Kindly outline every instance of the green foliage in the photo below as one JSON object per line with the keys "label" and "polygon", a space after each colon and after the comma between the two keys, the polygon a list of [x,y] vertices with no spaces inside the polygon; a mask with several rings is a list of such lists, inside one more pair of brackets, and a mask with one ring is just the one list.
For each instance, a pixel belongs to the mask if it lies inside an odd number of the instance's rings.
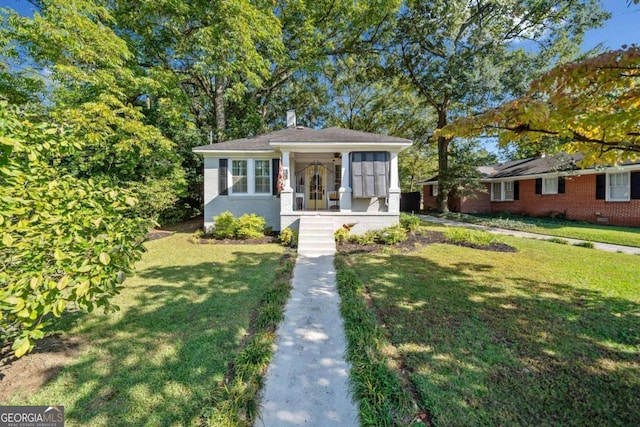
{"label": "green foliage", "polygon": [[398,224],[398,225],[387,227],[377,232],[376,239],[377,242],[387,245],[394,245],[399,243],[407,239],[407,232],[402,226]]}
{"label": "green foliage", "polygon": [[595,245],[593,242],[585,241],[583,242],[578,242],[573,244],[573,246],[582,247],[592,249],[596,246]]}
{"label": "green foliage", "polygon": [[263,237],[265,234],[265,218],[252,213],[253,214],[244,214],[235,221],[236,232],[235,233],[236,237],[243,239],[257,239]]}
{"label": "green foliage", "polygon": [[497,236],[489,232],[478,230],[474,230],[462,227],[449,227],[445,230],[444,234],[447,239],[453,242],[458,242],[484,246],[492,244],[498,240]]}
{"label": "green foliage", "polygon": [[354,242],[360,245],[366,245],[375,243],[377,236],[377,231],[369,230],[364,233],[355,235],[353,234],[349,236],[349,241]]}
{"label": "green foliage", "polygon": [[556,237],[552,238],[546,239],[547,241],[559,244],[567,245],[569,242],[568,240]]}
{"label": "green foliage", "polygon": [[341,313],[344,319],[347,342],[347,357],[352,366],[350,376],[354,385],[354,393],[360,403],[360,424],[364,426],[389,426],[406,424],[403,417],[409,414],[415,416],[417,406],[409,394],[403,388],[401,379],[397,372],[391,368],[392,364],[385,352],[389,345],[385,331],[377,324],[375,314],[369,309],[365,300],[365,286],[356,273],[347,267],[342,259],[336,259],[337,284],[341,299]]}
{"label": "green foliage", "polygon": [[298,233],[292,229],[288,227],[282,230],[280,234],[279,239],[282,245],[285,246],[293,247],[297,245],[298,237]]}
{"label": "green foliage", "polygon": [[405,213],[400,213],[400,217],[399,221],[401,226],[406,230],[411,232],[415,232],[419,227],[421,222],[420,218],[416,215]]}
{"label": "green foliage", "polygon": [[111,188],[106,183],[91,179],[85,180],[66,175],[50,164],[51,159],[58,159],[73,151],[82,149],[82,145],[68,133],[68,129],[45,123],[32,122],[29,116],[20,117],[21,111],[0,100],[0,199],[4,202],[0,216],[0,232],[2,236],[0,274],[0,327],[3,339],[11,341],[16,355],[20,356],[32,349],[34,340],[44,337],[44,327],[50,323],[52,316],[59,317],[71,303],[89,311],[101,306],[106,311],[116,310],[109,300],[119,292],[125,274],[129,272],[144,250],[142,243],[150,223],[130,215],[136,200],[130,191]]}
{"label": "green foliage", "polygon": [[399,224],[378,230],[368,230],[362,234],[352,235],[348,235],[348,241],[356,243],[363,246],[378,243],[386,245],[394,245],[407,239],[407,231]]}
{"label": "green foliage", "polygon": [[213,236],[218,239],[234,238],[236,234],[236,220],[233,214],[229,211],[225,211],[219,215],[214,217]]}
{"label": "green foliage", "polygon": [[255,214],[243,214],[240,218],[235,218],[231,212],[226,211],[214,217],[214,226],[212,232],[213,236],[217,239],[231,239],[235,238],[242,239],[257,239],[263,237],[265,233],[265,219]]}
{"label": "green foliage", "polygon": [[338,244],[343,243],[349,240],[350,234],[350,229],[349,229],[345,227],[341,227],[334,232],[334,239]]}

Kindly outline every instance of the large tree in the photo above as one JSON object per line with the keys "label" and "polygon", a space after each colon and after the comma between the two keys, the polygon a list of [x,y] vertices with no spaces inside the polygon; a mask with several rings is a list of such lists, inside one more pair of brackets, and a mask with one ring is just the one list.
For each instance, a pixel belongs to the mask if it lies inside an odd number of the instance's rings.
{"label": "large tree", "polygon": [[[385,61],[408,84],[412,85],[437,116],[436,129],[442,129],[454,119],[480,111],[523,93],[528,82],[554,61],[571,58],[577,55],[582,36],[587,29],[597,26],[607,15],[599,7],[595,0],[579,1],[571,0],[555,1],[520,1],[446,0],[426,1],[410,0],[402,7],[395,33],[395,41]],[[439,210],[447,211],[447,191],[456,186],[455,177],[450,175],[449,160],[450,136],[440,133],[434,139],[438,152],[439,193],[437,202]]]}
{"label": "large tree", "polygon": [[[27,64],[33,75],[41,75],[39,90],[22,102],[39,103],[38,110],[50,120],[71,125],[75,134],[86,142],[81,150],[74,151],[61,160],[58,167],[78,177],[110,180],[115,185],[132,188],[139,194],[141,202],[137,208],[140,216],[155,217],[173,206],[185,189],[184,174],[174,150],[175,145],[154,126],[147,123],[145,95],[159,84],[152,75],[143,74],[136,68],[133,55],[126,42],[113,32],[114,17],[100,0],[42,0],[37,2],[38,8],[32,19],[5,10],[0,29],[0,40],[9,51],[28,59]],[[9,83],[14,80],[24,80],[25,68],[17,69],[12,63],[4,63],[8,73],[0,78]],[[20,103],[20,98],[8,91],[0,95]]]}
{"label": "large tree", "polygon": [[553,147],[568,152],[579,152],[585,155],[584,164],[605,163],[613,164],[640,158],[640,48],[634,46],[625,49],[607,52],[581,61],[568,63],[557,66],[532,83],[525,96],[478,115],[460,119],[446,126],[441,133],[444,137],[498,134],[502,145],[513,143],[532,149],[543,146],[551,138],[557,143]]}

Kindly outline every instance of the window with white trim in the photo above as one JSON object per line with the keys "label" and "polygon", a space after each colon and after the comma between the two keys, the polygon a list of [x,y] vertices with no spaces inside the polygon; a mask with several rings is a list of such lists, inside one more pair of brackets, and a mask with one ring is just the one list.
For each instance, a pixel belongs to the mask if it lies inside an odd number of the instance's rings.
{"label": "window with white trim", "polygon": [[231,159],[231,167],[228,175],[231,182],[230,190],[229,194],[240,195],[263,195],[272,194],[272,172],[271,159]]}
{"label": "window with white trim", "polygon": [[247,174],[248,170],[247,166],[248,160],[232,160],[232,172],[231,170],[232,178],[232,185],[231,189],[233,194],[244,194],[248,193],[248,178]]}
{"label": "window with white trim", "polygon": [[432,185],[432,195],[433,197],[437,197],[438,195],[438,185],[437,183]]}
{"label": "window with white trim", "polygon": [[514,181],[503,181],[499,182],[493,182],[491,185],[491,201],[510,201],[514,200]]}
{"label": "window with white trim", "polygon": [[542,181],[542,194],[558,194],[558,177],[553,177],[549,178],[543,178]]}
{"label": "window with white trim", "polygon": [[270,160],[255,160],[254,167],[255,194],[271,194],[271,187]]}
{"label": "window with white trim", "polygon": [[612,201],[630,201],[630,172],[620,172],[618,173],[607,173],[607,200]]}

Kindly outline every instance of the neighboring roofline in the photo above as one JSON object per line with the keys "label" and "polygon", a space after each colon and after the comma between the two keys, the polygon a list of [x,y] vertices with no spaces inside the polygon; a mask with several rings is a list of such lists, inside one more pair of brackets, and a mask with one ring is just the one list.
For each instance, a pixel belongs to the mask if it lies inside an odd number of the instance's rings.
{"label": "neighboring roofline", "polygon": [[[583,169],[579,168],[568,170],[525,175],[517,175],[492,178],[494,177],[481,177],[478,181],[483,183],[509,181],[520,181],[530,179],[535,179],[549,177],[593,175],[594,174],[610,173],[632,171],[640,171],[640,163],[635,163],[633,164],[603,167],[600,166],[587,168]],[[437,175],[427,179],[418,181],[417,184],[424,186],[437,184]]]}
{"label": "neighboring roofline", "polygon": [[579,168],[561,171],[554,171],[550,172],[526,175],[519,175],[491,178],[493,177],[484,177],[479,179],[480,182],[493,182],[523,180],[550,177],[560,177],[589,175],[606,173],[610,173],[640,170],[640,163],[638,164],[622,165],[610,167],[592,167],[583,169]]}

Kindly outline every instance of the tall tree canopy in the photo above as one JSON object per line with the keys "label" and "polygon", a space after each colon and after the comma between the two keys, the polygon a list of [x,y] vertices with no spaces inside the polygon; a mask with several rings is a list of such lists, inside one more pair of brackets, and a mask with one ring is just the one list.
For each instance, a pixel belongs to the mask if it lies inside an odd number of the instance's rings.
{"label": "tall tree canopy", "polygon": [[[523,93],[528,82],[553,62],[574,57],[578,52],[582,36],[587,29],[597,26],[608,15],[601,11],[596,0],[578,1],[571,0],[555,1],[484,1],[450,0],[418,1],[410,0],[402,7],[395,32],[395,41],[385,62],[420,94],[437,116],[436,129],[441,129],[456,118],[477,112]],[[438,209],[447,211],[447,191],[455,187],[455,178],[449,172],[448,156],[451,137],[440,132],[437,137],[439,182]]]}
{"label": "tall tree canopy", "polygon": [[604,163],[614,164],[640,158],[640,48],[634,46],[625,49],[609,52],[578,62],[567,63],[557,66],[532,83],[525,96],[478,115],[460,119],[446,126],[441,132],[444,137],[498,134],[502,145],[511,142],[530,147],[537,147],[550,137],[557,140],[559,148],[567,152],[579,152],[585,154],[584,164]]}

